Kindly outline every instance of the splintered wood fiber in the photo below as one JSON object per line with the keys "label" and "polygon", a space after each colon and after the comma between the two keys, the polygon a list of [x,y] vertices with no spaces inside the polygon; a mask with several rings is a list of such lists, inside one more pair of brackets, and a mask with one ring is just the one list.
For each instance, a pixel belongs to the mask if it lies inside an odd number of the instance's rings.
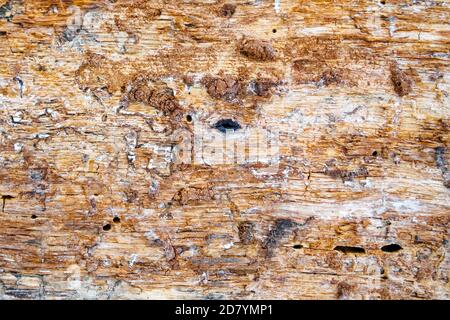
{"label": "splintered wood fiber", "polygon": [[0,299],[449,299],[450,147],[449,143],[450,87],[450,0],[421,1],[225,0],[64,0],[0,0]]}

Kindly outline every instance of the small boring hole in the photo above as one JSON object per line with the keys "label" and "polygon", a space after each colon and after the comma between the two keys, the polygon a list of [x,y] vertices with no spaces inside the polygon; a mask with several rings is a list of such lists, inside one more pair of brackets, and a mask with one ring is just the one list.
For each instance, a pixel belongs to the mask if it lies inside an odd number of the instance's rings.
{"label": "small boring hole", "polygon": [[295,249],[299,249],[303,248],[303,245],[299,244],[295,244],[297,245],[293,245],[294,250]]}
{"label": "small boring hole", "polygon": [[114,223],[120,223],[121,221],[122,220],[118,217],[114,217],[113,220]]}
{"label": "small boring hole", "polygon": [[390,244],[382,247],[381,250],[384,252],[395,252],[399,251],[403,249],[400,245],[396,244]]}
{"label": "small boring hole", "polygon": [[385,0],[381,0],[380,2],[383,6],[384,4],[385,6],[386,2]]}
{"label": "small boring hole", "polygon": [[275,33],[277,32],[277,29],[273,29],[272,32]]}
{"label": "small boring hole", "polygon": [[193,120],[191,115],[187,115],[186,117],[186,121],[188,122],[192,122],[192,120]]}
{"label": "small boring hole", "polygon": [[37,217],[38,216],[34,214],[32,215],[31,216],[32,219],[36,219]]}
{"label": "small boring hole", "polygon": [[111,225],[109,224],[107,224],[103,226],[103,230],[105,231],[109,231],[111,229]]}
{"label": "small boring hole", "polygon": [[376,150],[372,152],[372,156],[376,157],[378,154],[378,152]]}

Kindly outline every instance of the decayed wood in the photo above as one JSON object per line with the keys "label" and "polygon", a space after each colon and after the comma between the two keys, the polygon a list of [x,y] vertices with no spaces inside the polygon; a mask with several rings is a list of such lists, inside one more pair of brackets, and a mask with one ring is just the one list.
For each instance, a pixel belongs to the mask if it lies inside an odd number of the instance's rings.
{"label": "decayed wood", "polygon": [[[448,1],[330,1],[258,0],[242,1],[120,0],[114,1],[0,0],[0,198],[0,298],[8,299],[251,298],[300,299],[449,299],[449,189],[450,185],[449,94],[450,9]],[[279,131],[279,162],[275,171],[260,162],[214,164],[173,162],[176,130],[194,134],[196,126],[222,135],[230,127],[241,140],[246,130],[262,128]]]}

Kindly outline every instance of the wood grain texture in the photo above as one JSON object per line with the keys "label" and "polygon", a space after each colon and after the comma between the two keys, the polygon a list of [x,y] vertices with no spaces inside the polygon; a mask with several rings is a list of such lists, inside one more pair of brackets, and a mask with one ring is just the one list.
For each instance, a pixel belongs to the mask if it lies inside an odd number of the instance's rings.
{"label": "wood grain texture", "polygon": [[[152,1],[0,0],[0,261],[0,299],[151,299],[158,298],[225,299],[449,299],[450,148],[449,144],[450,86],[450,4],[448,0],[424,1],[275,0],[223,1],[156,0]],[[235,134],[240,137],[246,129],[275,129],[279,131],[279,169],[269,172],[265,163],[211,165],[207,163],[180,164],[173,162],[174,131],[194,132],[195,125],[217,133],[215,126],[220,119],[231,119],[240,125]]]}

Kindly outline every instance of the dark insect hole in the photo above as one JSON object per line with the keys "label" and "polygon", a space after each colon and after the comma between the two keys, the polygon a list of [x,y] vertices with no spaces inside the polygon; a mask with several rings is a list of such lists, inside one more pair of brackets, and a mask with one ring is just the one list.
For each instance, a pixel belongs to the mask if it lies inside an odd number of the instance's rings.
{"label": "dark insect hole", "polygon": [[111,225],[109,224],[107,224],[103,226],[103,230],[105,231],[109,231],[111,229]]}
{"label": "dark insect hole", "polygon": [[231,130],[235,131],[236,130],[241,129],[241,125],[237,122],[231,119],[221,119],[223,120],[219,120],[214,126],[214,128],[215,128],[221,132],[224,133]]}
{"label": "dark insect hole", "polygon": [[395,252],[399,251],[403,249],[400,245],[396,244],[388,244],[390,245],[386,245],[381,248],[382,251],[385,252]]}

